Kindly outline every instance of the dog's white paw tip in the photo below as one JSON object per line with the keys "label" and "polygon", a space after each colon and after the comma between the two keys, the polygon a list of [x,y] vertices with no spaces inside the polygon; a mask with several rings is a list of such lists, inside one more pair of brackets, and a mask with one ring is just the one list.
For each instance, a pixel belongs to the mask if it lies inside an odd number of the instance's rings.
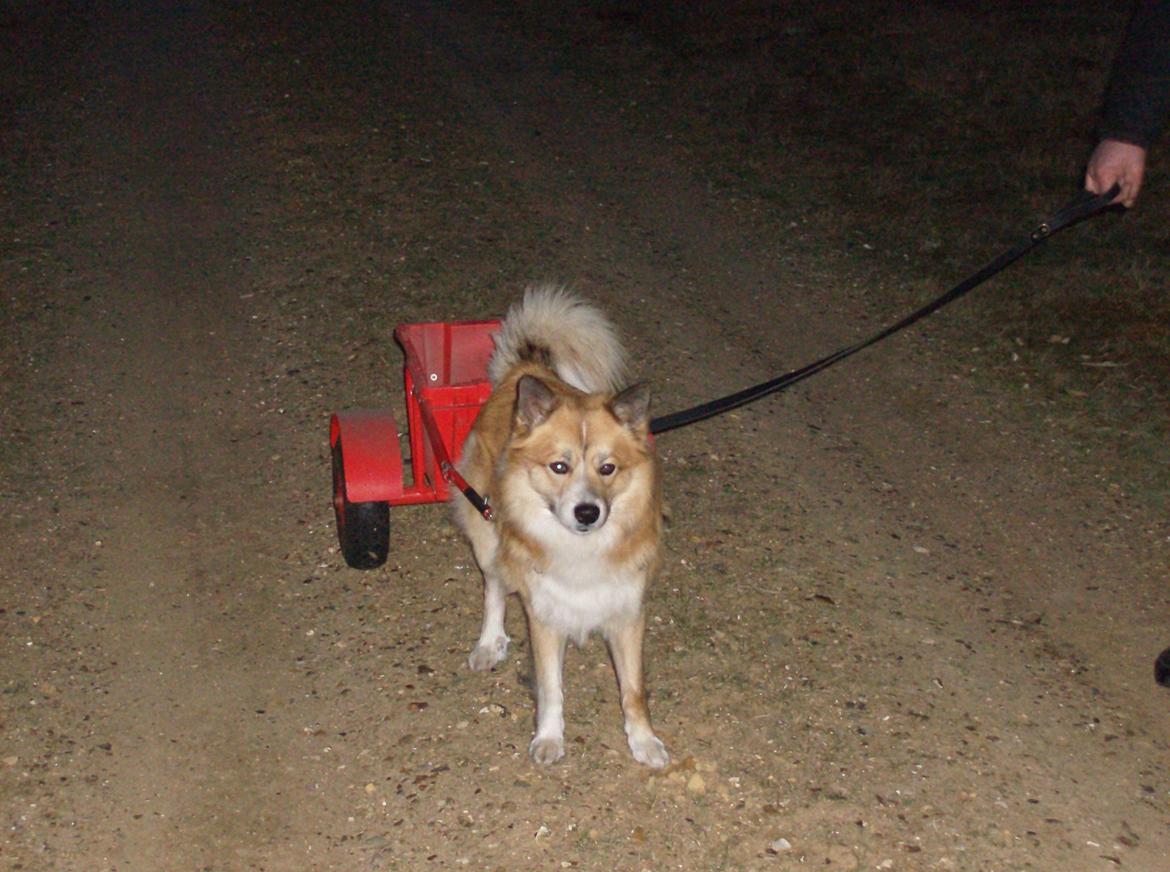
{"label": "dog's white paw tip", "polygon": [[657,769],[665,768],[670,763],[670,757],[663,742],[655,736],[651,736],[638,740],[630,739],[629,744],[634,759],[641,764]]}
{"label": "dog's white paw tip", "polygon": [[480,644],[475,647],[469,656],[468,663],[471,669],[478,671],[489,671],[506,658],[507,652],[508,638],[502,638],[487,644]]}
{"label": "dog's white paw tip", "polygon": [[564,749],[563,738],[533,738],[529,748],[530,755],[536,763],[544,765],[555,763],[564,756]]}

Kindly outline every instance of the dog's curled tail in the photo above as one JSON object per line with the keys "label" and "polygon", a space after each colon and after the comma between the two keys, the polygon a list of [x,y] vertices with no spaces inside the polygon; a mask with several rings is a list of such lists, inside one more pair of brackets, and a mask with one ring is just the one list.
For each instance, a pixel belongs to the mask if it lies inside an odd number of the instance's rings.
{"label": "dog's curled tail", "polygon": [[613,326],[601,311],[560,286],[548,284],[528,286],[522,300],[511,307],[494,339],[495,349],[489,365],[489,376],[493,384],[498,384],[513,366],[526,361],[538,362],[553,370],[563,381],[587,393],[616,392],[623,386],[626,369],[624,354]]}

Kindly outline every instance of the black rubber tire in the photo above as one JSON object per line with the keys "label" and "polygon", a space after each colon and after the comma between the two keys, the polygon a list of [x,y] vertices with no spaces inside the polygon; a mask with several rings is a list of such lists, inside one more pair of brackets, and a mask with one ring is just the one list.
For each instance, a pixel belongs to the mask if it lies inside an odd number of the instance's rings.
{"label": "black rubber tire", "polygon": [[1164,687],[1170,688],[1170,648],[1166,648],[1159,656],[1155,662],[1155,679],[1158,684]]}
{"label": "black rubber tire", "polygon": [[387,559],[389,548],[389,503],[380,501],[366,502],[352,502],[347,499],[341,441],[339,438],[332,451],[333,498],[339,542],[344,559],[350,567],[363,570],[373,569],[383,565]]}

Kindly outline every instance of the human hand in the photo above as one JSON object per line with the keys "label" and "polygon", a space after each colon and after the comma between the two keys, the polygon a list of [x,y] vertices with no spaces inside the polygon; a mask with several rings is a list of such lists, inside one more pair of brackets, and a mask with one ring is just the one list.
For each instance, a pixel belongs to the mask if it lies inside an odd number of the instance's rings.
{"label": "human hand", "polygon": [[1146,161],[1146,148],[1112,139],[1105,139],[1098,144],[1090,156],[1085,174],[1085,189],[1095,194],[1101,194],[1107,191],[1115,184],[1119,184],[1121,189],[1115,201],[1128,208],[1133,206],[1141,189]]}

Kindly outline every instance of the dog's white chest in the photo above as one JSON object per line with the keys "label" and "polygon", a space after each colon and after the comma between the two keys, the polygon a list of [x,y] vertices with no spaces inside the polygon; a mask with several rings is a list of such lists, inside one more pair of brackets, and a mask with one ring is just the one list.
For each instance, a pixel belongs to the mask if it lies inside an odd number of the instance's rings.
{"label": "dog's white chest", "polygon": [[557,561],[544,572],[531,574],[528,585],[532,609],[540,620],[564,633],[580,644],[593,632],[607,625],[626,622],[640,612],[643,588],[640,577],[634,573],[615,571],[603,561],[595,559]]}

